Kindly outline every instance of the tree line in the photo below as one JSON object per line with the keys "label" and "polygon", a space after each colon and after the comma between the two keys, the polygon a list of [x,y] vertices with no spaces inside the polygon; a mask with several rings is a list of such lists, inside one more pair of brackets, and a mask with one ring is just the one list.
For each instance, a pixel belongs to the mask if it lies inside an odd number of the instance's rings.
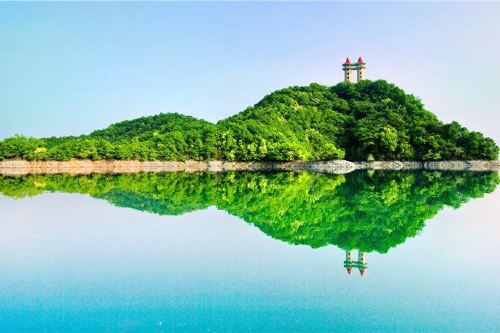
{"label": "tree line", "polygon": [[354,160],[447,160],[498,159],[499,149],[495,142],[478,132],[468,130],[456,122],[444,124],[431,112],[426,110],[420,100],[386,81],[366,81],[356,83],[340,83],[331,87],[315,84],[304,87],[292,87],[275,91],[253,106],[216,124],[176,113],[162,114],[116,123],[105,129],[95,131],[87,135],[63,137],[35,138],[18,135],[0,141],[0,159],[52,160],[65,161],[72,159],[111,160],[209,160],[220,159],[234,161],[277,161],[343,159]]}

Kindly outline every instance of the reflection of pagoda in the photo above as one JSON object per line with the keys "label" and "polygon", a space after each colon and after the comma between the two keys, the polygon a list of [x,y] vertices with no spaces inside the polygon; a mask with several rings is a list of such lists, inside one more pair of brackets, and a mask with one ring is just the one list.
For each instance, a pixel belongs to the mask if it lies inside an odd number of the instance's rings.
{"label": "reflection of pagoda", "polygon": [[346,249],[346,258],[344,262],[344,266],[347,270],[348,274],[350,275],[353,267],[359,269],[361,277],[362,276],[363,276],[367,267],[366,253],[359,250],[358,251],[358,259],[357,261],[353,261],[352,256],[353,249]]}

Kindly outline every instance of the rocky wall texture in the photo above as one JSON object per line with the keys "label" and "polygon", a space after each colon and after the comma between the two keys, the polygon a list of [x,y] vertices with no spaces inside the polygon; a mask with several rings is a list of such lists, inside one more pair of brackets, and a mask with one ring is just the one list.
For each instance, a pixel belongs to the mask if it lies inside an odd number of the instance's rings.
{"label": "rocky wall texture", "polygon": [[213,172],[236,171],[305,171],[338,174],[346,173],[362,169],[385,170],[422,170],[483,171],[500,170],[500,161],[438,161],[434,162],[400,161],[351,162],[343,160],[321,161],[264,162],[201,161],[188,160],[184,161],[120,161],[116,160],[102,161],[82,160],[60,161],[35,161],[13,160],[0,161],[0,175],[52,174],[64,173],[75,174],[110,173],[163,172],[190,172],[209,171]]}

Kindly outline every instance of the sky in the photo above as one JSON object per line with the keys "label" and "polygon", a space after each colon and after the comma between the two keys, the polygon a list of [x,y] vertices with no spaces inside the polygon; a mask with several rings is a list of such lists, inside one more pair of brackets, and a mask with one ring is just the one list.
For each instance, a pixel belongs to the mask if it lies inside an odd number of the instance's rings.
{"label": "sky", "polygon": [[241,111],[276,89],[315,82],[331,86],[343,79],[341,65],[347,56],[354,60],[362,55],[367,64],[366,79],[384,79],[421,98],[427,108],[445,122],[455,120],[472,130],[480,131],[500,143],[500,66],[497,61],[500,57],[500,3],[327,3],[323,2],[309,3],[107,3],[0,3],[0,139],[16,134],[32,136],[53,136],[83,134],[119,121],[164,112],[178,112],[215,122]]}

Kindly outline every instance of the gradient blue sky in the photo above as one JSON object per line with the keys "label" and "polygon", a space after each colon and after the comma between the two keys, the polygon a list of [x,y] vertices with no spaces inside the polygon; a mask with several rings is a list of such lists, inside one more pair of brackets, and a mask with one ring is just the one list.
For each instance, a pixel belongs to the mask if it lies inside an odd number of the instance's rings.
{"label": "gradient blue sky", "polygon": [[178,112],[213,121],[232,115],[253,104],[273,90],[292,85],[304,85],[314,82],[330,85],[342,80],[341,64],[347,55],[356,59],[361,54],[367,62],[367,79],[383,78],[420,97],[428,108],[445,121],[457,120],[470,129],[483,132],[500,143],[500,67],[497,62],[500,57],[500,3],[386,3],[0,3],[0,139],[17,133],[39,136],[82,134],[118,121],[163,112]]}

